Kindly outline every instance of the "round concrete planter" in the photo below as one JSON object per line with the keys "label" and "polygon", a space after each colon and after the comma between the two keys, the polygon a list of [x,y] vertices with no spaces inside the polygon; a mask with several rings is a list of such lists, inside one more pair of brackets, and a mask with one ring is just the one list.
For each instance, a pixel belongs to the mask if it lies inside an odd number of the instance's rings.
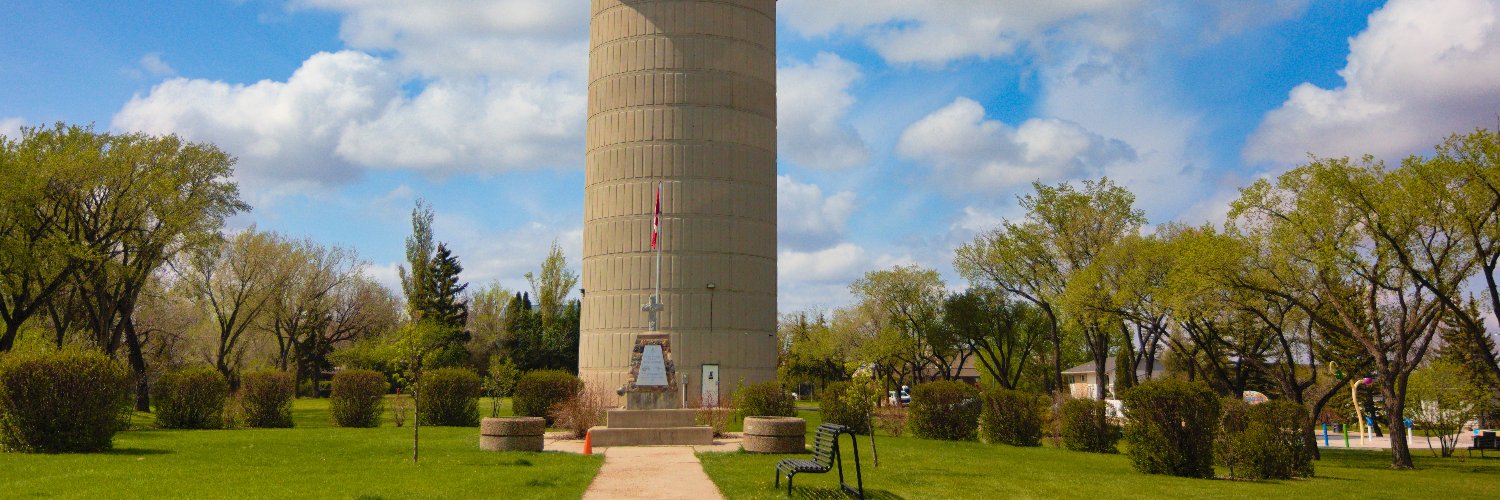
{"label": "round concrete planter", "polygon": [[744,419],[742,446],[746,452],[761,453],[800,453],[805,451],[805,441],[806,423],[804,419],[793,417],[775,417],[751,416]]}
{"label": "round concrete planter", "polygon": [[498,418],[484,418],[481,423],[480,449],[487,451],[529,451],[538,452],[543,450],[543,434],[545,430],[545,420],[540,417],[502,417]]}

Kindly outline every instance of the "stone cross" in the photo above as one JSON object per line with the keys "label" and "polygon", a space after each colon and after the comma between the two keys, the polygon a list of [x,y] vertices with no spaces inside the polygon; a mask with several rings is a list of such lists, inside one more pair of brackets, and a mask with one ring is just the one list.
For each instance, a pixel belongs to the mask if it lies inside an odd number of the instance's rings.
{"label": "stone cross", "polygon": [[642,310],[648,312],[648,331],[657,331],[658,325],[658,313],[663,309],[663,305],[658,300],[657,296],[653,295],[650,299],[650,303],[642,306]]}

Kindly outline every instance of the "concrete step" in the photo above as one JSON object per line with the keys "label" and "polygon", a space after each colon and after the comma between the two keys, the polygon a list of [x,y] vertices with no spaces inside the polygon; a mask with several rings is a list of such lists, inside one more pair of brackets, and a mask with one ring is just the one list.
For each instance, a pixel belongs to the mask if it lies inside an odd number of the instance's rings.
{"label": "concrete step", "polygon": [[707,426],[685,427],[637,428],[612,428],[599,426],[591,428],[590,432],[593,447],[623,446],[704,445],[713,445],[713,430]]}
{"label": "concrete step", "polygon": [[630,410],[616,410],[607,410],[607,426],[614,429],[629,428],[657,428],[690,427],[696,426],[696,420],[697,410],[693,409]]}

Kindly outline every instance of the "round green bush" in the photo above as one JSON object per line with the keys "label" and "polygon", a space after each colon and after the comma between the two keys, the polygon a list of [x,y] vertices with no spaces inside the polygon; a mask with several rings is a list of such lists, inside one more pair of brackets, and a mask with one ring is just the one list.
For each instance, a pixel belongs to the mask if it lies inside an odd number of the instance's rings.
{"label": "round green bush", "polygon": [[10,354],[0,360],[0,449],[21,452],[90,452],[110,449],[115,432],[126,428],[131,407],[134,379],[127,369],[101,353],[69,349],[40,355]]}
{"label": "round green bush", "polygon": [[1231,478],[1259,479],[1287,479],[1313,476],[1313,452],[1305,434],[1307,417],[1305,407],[1291,401],[1270,401],[1255,405],[1249,405],[1238,399],[1224,399],[1222,403],[1219,434],[1215,448],[1216,461],[1227,468]]}
{"label": "round green bush", "polygon": [[340,371],[335,374],[331,382],[330,413],[333,425],[339,427],[378,427],[383,409],[383,400],[389,385],[384,375],[377,371],[365,369],[350,369]]}
{"label": "round green bush", "polygon": [[241,375],[241,385],[238,394],[242,419],[245,426],[259,428],[293,428],[292,411],[292,403],[295,397],[296,384],[291,373],[279,371],[259,371]]}
{"label": "round green bush", "polygon": [[1101,453],[1117,453],[1117,443],[1120,438],[1120,429],[1110,422],[1107,416],[1107,407],[1105,402],[1089,399],[1073,399],[1065,402],[1060,409],[1060,419],[1061,435],[1065,448],[1074,451]]}
{"label": "round green bush", "polygon": [[936,381],[916,385],[911,390],[911,402],[909,408],[909,424],[914,435],[921,438],[960,441],[976,439],[980,406],[977,389],[961,381]]}
{"label": "round green bush", "polygon": [[737,411],[741,418],[751,416],[772,416],[793,417],[797,416],[795,402],[791,395],[774,380],[743,386],[735,393],[734,398]]}
{"label": "round green bush", "polygon": [[417,416],[420,424],[439,426],[477,426],[479,422],[478,402],[483,390],[483,385],[479,376],[471,370],[460,368],[443,368],[427,371],[422,374],[419,388]]}
{"label": "round green bush", "polygon": [[168,372],[162,375],[153,389],[152,401],[155,408],[157,426],[169,429],[215,429],[223,427],[225,406],[229,390],[227,382],[221,373],[209,366],[196,366]]}
{"label": "round green bush", "polygon": [[1001,388],[992,388],[981,393],[980,431],[986,442],[1008,444],[1014,446],[1040,446],[1048,400],[1041,395],[1020,391]]}
{"label": "round green bush", "polygon": [[568,372],[559,370],[539,370],[528,372],[521,376],[514,389],[513,402],[513,410],[516,416],[543,417],[549,426],[555,421],[550,412],[553,407],[568,400],[581,391],[583,387],[582,381],[576,376]]}
{"label": "round green bush", "polygon": [[877,396],[873,385],[865,382],[835,382],[828,385],[821,394],[821,409],[822,421],[826,423],[835,423],[848,427],[858,434],[869,434],[871,422]]}
{"label": "round green bush", "polygon": [[1123,431],[1128,453],[1136,470],[1145,473],[1201,478],[1213,478],[1214,445],[1220,419],[1220,400],[1206,384],[1169,379],[1148,381],[1124,391],[1122,399],[1127,423]]}

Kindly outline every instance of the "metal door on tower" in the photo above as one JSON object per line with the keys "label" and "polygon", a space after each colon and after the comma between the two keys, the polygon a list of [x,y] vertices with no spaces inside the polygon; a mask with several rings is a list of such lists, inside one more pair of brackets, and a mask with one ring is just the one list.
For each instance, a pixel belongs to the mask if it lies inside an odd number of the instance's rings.
{"label": "metal door on tower", "polygon": [[701,406],[706,407],[715,407],[719,406],[719,378],[719,365],[715,364],[702,364],[701,393]]}

